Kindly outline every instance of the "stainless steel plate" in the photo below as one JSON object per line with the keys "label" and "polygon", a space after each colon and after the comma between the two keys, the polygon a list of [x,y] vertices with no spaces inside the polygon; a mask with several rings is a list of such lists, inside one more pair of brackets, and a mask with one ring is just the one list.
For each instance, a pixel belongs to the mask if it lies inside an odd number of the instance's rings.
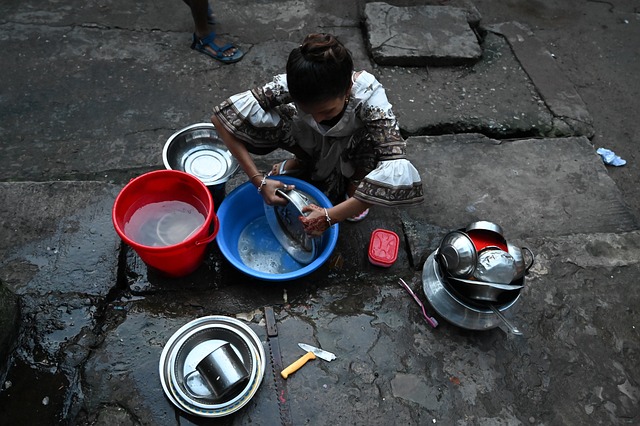
{"label": "stainless steel plate", "polygon": [[301,211],[303,207],[310,204],[319,204],[310,195],[299,190],[284,191],[278,190],[278,194],[290,201],[286,206],[270,206],[264,203],[265,214],[268,224],[276,238],[291,257],[302,265],[306,265],[314,261],[318,255],[322,237],[312,237],[306,234],[303,226],[299,219],[300,216],[305,216],[308,214]]}
{"label": "stainless steel plate", "polygon": [[[251,328],[234,318],[222,316],[207,316],[192,321],[184,325],[170,337],[161,354],[159,365],[160,378],[163,389],[168,399],[178,407],[188,413],[204,417],[221,417],[232,413],[243,407],[254,396],[262,381],[266,365],[265,353],[261,341]],[[231,395],[222,402],[210,404],[206,391],[202,391],[202,398],[190,398],[184,391],[184,375],[192,369],[200,354],[207,351],[224,339],[229,339],[235,342],[234,346],[238,351],[252,360],[251,372],[255,370],[245,388],[236,395]]]}
{"label": "stainless steel plate", "polygon": [[212,123],[198,123],[180,130],[172,135],[165,144],[163,150],[163,163],[167,169],[183,171],[197,177],[207,186],[214,186],[224,183],[237,172],[239,165],[236,160],[227,149],[223,142],[218,135]]}

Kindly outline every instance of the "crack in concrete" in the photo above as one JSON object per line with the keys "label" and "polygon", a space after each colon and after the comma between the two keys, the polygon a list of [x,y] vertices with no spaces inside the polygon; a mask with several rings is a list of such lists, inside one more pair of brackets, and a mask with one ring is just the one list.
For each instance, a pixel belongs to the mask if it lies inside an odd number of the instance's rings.
{"label": "crack in concrete", "polygon": [[407,256],[407,259],[411,268],[415,268],[415,262],[413,258],[413,256],[410,245],[410,237],[409,232],[406,225],[404,221],[401,220],[402,231],[404,239],[404,250]]}
{"label": "crack in concrete", "polygon": [[128,247],[125,243],[121,241],[118,257],[116,280],[115,285],[111,288],[103,299],[96,304],[96,313],[94,317],[95,322],[93,330],[94,333],[99,336],[103,334],[104,330],[102,329],[105,324],[107,324],[109,317],[107,310],[111,303],[115,301],[128,291],[128,283],[126,270],[127,268],[127,263],[126,259],[127,255]]}
{"label": "crack in concrete", "polygon": [[124,133],[124,136],[132,136],[141,134],[149,132],[154,133],[152,132],[165,131],[174,131],[174,129],[167,128],[163,127],[158,127],[156,128],[142,129]]}
{"label": "crack in concrete", "polygon": [[598,3],[602,4],[607,5],[609,6],[608,11],[611,13],[613,13],[615,8],[615,6],[612,2],[601,0],[587,0],[587,2],[594,3]]}
{"label": "crack in concrete", "polygon": [[43,23],[39,23],[35,24],[30,22],[26,22],[13,20],[10,20],[0,23],[0,27],[7,25],[18,25],[42,28],[60,29],[69,28],[67,34],[77,28],[107,30],[115,30],[138,33],[159,32],[169,34],[181,34],[185,31],[175,31],[159,28],[129,28],[117,26],[112,26],[89,22],[85,23],[75,23],[60,25],[55,25]]}

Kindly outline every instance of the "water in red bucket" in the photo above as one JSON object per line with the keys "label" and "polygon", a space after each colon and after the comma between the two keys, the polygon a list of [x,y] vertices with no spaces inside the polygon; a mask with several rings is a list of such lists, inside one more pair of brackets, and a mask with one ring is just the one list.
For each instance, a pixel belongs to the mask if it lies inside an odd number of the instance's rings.
{"label": "water in red bucket", "polygon": [[132,180],[125,186],[116,199],[112,213],[112,218],[116,231],[123,240],[132,247],[146,264],[170,276],[177,277],[187,275],[195,270],[203,261],[207,244],[215,238],[218,230],[218,220],[215,214],[212,196],[207,187],[197,178],[184,172],[172,170],[161,170],[148,173]]}

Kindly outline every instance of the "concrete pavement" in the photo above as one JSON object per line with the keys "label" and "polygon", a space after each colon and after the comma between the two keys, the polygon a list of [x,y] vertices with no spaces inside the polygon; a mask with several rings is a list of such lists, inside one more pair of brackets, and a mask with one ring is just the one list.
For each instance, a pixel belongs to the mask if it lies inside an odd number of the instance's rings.
{"label": "concrete pavement", "polygon": [[[166,341],[182,324],[206,314],[238,316],[266,341],[262,307],[275,305],[285,363],[299,357],[298,340],[337,352],[336,362],[310,364],[287,381],[293,424],[555,424],[628,423],[638,419],[637,309],[639,293],[633,284],[639,268],[639,215],[628,207],[587,138],[593,133],[588,112],[568,81],[548,61],[549,55],[531,33],[512,23],[484,29],[483,58],[465,67],[416,67],[380,66],[371,61],[361,23],[368,18],[363,2],[260,2],[215,2],[221,33],[248,51],[241,63],[226,67],[188,49],[191,21],[182,1],[164,4],[113,2],[79,6],[12,1],[1,6],[0,42],[8,58],[0,103],[0,154],[5,164],[0,173],[0,280],[21,300],[20,336],[0,393],[0,406],[12,423],[111,424],[278,424],[279,418],[273,379],[269,371],[254,399],[237,414],[212,421],[186,415],[165,398],[158,378],[158,359]],[[334,31],[351,48],[358,67],[372,71],[383,82],[409,142],[409,153],[423,177],[428,200],[421,207],[402,210],[376,209],[359,225],[344,224],[332,261],[311,276],[295,282],[265,285],[235,272],[212,244],[204,265],[190,277],[171,281],[155,275],[117,237],[110,222],[110,208],[117,193],[131,177],[161,167],[161,145],[177,128],[208,119],[212,105],[281,71],[288,52],[308,31]],[[526,333],[524,339],[507,336],[500,329],[476,333],[458,328],[440,317],[437,330],[427,326],[413,301],[396,282],[402,276],[425,301],[420,282],[422,264],[446,232],[479,218],[501,223],[509,239],[532,248],[537,258],[512,320]],[[400,259],[388,270],[370,265],[365,252],[371,231],[379,227],[395,230],[402,238]],[[228,185],[229,191],[246,179],[240,173]],[[261,160],[266,167],[282,153]]]}

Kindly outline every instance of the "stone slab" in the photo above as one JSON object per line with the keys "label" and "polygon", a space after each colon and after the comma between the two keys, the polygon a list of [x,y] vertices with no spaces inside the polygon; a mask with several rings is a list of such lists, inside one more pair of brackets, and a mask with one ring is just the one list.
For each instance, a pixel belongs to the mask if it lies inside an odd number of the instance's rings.
{"label": "stone slab", "polygon": [[482,51],[475,33],[468,23],[466,9],[447,6],[420,6],[398,7],[382,2],[372,2],[365,5],[364,14],[369,48],[375,62],[382,65],[415,66],[442,65],[459,65],[473,63],[481,58]]}
{"label": "stone slab", "polygon": [[[55,412],[63,402],[65,394],[58,389],[61,382],[67,383],[63,372],[53,366],[65,364],[68,372],[84,360],[91,348],[86,347],[81,351],[66,351],[67,344],[94,327],[96,318],[100,317],[103,304],[109,304],[109,293],[117,287],[120,240],[113,228],[111,220],[111,208],[120,187],[100,182],[68,182],[0,182],[0,281],[19,296],[21,309],[20,328],[12,327],[11,331],[20,335],[18,352],[22,368],[32,371],[36,366],[45,370],[39,374],[42,384],[42,392],[51,392],[51,406],[46,412]],[[24,392],[25,386],[16,386],[9,394]],[[40,400],[30,402],[41,407],[44,395],[38,393]],[[2,294],[0,303],[12,301],[7,294]],[[20,404],[25,410],[33,405]]]}
{"label": "stone slab", "polygon": [[509,43],[520,63],[530,78],[552,113],[568,127],[574,129],[574,133],[590,137],[594,136],[593,120],[584,103],[574,86],[562,72],[555,59],[542,43],[530,30],[523,25],[516,22],[508,22],[487,27],[490,31],[503,35]]}
{"label": "stone slab", "polygon": [[456,229],[476,220],[490,220],[501,225],[509,237],[557,236],[578,233],[624,232],[638,229],[640,223],[634,213],[625,203],[620,192],[586,137],[500,141],[477,135],[466,134],[428,137],[413,137],[408,139],[408,153],[421,174],[425,189],[425,205],[407,209],[407,213],[412,219],[446,228]]}
{"label": "stone slab", "polygon": [[[8,19],[0,22],[0,42],[6,55],[16,59],[3,65],[6,73],[3,95],[0,99],[0,156],[5,160],[0,179],[41,181],[78,179],[123,182],[146,171],[162,168],[161,151],[163,144],[173,132],[192,123],[208,121],[213,107],[229,96],[263,82],[283,71],[288,53],[310,29],[329,29],[340,37],[353,53],[357,69],[366,69],[374,73],[386,87],[404,133],[408,135],[456,132],[480,132],[496,138],[570,134],[578,131],[567,126],[550,112],[503,38],[491,32],[484,42],[485,56],[472,68],[415,68],[377,67],[371,64],[358,23],[356,5],[339,5],[340,16],[327,11],[320,1],[305,5],[288,1],[275,21],[266,22],[273,3],[237,2],[237,13],[229,14],[221,28],[237,28],[237,36],[227,36],[248,51],[247,58],[231,67],[219,64],[189,49],[190,22],[180,1],[164,9],[141,3],[136,13],[114,1],[99,6],[109,12],[97,16],[94,11],[81,5],[78,9],[13,1],[2,5]],[[259,16],[250,29],[243,19],[250,9]],[[220,2],[219,15],[228,11],[229,5]]]}
{"label": "stone slab", "polygon": [[[162,3],[155,3],[151,1],[140,2],[132,6],[127,0],[106,0],[98,4],[79,4],[67,5],[54,2],[7,0],[0,5],[0,23],[10,22],[31,24],[38,28],[49,27],[79,27],[130,31],[132,37],[134,32],[183,33],[187,51],[191,34],[194,28],[190,10],[184,3],[179,1]],[[344,2],[332,3],[329,8],[324,0],[262,0],[258,2],[251,0],[220,0],[211,3],[216,17],[216,32],[239,43],[249,51],[253,45],[269,40],[290,40],[298,43],[306,34],[330,27],[357,27],[360,19],[359,2]],[[203,61],[211,66],[217,67],[219,63],[209,60]],[[159,41],[157,47],[162,47],[163,43]]]}
{"label": "stone slab", "polygon": [[435,135],[453,133],[480,133],[499,138],[546,135],[554,131],[553,117],[505,40],[494,34],[488,34],[484,42],[484,58],[471,67],[420,68],[380,67],[377,72],[397,115],[402,130],[408,135]]}

